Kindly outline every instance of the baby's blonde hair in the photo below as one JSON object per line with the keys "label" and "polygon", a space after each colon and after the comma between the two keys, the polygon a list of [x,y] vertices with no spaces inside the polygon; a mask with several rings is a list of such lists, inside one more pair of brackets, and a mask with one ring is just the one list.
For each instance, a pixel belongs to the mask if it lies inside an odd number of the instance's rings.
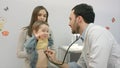
{"label": "baby's blonde hair", "polygon": [[33,24],[32,29],[33,30],[35,30],[37,32],[39,30],[40,26],[44,24],[48,26],[49,27],[48,23],[43,21],[37,21]]}

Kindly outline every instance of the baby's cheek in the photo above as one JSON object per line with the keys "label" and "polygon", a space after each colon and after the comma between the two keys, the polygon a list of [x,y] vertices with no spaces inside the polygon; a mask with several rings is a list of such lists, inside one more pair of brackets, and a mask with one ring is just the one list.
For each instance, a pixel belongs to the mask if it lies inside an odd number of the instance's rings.
{"label": "baby's cheek", "polygon": [[48,38],[48,36],[45,36],[45,38]]}

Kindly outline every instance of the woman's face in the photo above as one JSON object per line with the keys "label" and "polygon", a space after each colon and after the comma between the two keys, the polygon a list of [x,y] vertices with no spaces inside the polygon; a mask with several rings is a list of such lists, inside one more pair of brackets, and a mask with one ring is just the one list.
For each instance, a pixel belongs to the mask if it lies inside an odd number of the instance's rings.
{"label": "woman's face", "polygon": [[38,16],[37,19],[41,21],[46,21],[47,17],[47,14],[45,10],[43,9],[38,12]]}

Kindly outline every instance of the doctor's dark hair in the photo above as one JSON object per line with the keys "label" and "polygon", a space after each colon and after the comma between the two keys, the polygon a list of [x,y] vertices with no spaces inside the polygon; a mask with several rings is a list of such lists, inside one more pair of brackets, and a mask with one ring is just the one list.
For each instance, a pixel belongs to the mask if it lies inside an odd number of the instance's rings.
{"label": "doctor's dark hair", "polygon": [[75,13],[76,17],[78,16],[82,16],[85,22],[89,24],[90,23],[94,23],[95,15],[94,11],[93,10],[92,6],[88,5],[83,3],[84,4],[79,4],[72,8],[74,9],[71,10],[74,10],[74,15]]}

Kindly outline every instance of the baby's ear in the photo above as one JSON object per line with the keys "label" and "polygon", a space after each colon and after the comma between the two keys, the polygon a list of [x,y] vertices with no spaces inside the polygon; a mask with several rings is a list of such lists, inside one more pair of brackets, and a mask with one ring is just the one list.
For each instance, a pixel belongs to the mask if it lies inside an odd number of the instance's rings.
{"label": "baby's ear", "polygon": [[48,38],[52,35],[49,33],[48,36]]}
{"label": "baby's ear", "polygon": [[33,32],[33,34],[36,34],[37,33],[34,29]]}

